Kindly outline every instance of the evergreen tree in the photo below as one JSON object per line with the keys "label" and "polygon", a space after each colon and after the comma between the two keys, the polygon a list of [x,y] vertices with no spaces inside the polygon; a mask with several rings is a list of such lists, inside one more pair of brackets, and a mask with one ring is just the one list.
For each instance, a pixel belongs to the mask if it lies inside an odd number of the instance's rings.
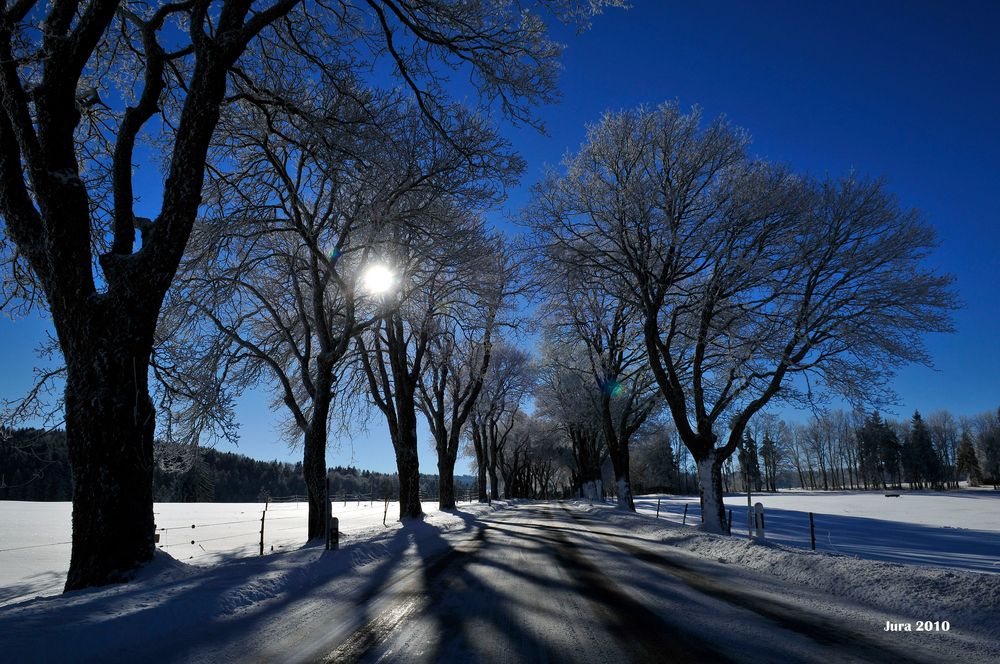
{"label": "evergreen tree", "polygon": [[742,445],[739,451],[739,459],[741,479],[744,481],[744,489],[747,489],[747,485],[752,486],[754,490],[758,492],[762,490],[762,481],[758,450],[755,442],[748,432],[745,432]]}
{"label": "evergreen tree", "polygon": [[973,444],[973,439],[969,431],[965,430],[962,435],[958,451],[957,460],[957,470],[960,475],[966,475],[970,486],[977,486],[981,484],[982,480],[982,473],[974,445]]}
{"label": "evergreen tree", "polygon": [[887,488],[889,482],[899,487],[902,456],[902,448],[894,431],[880,416],[877,411],[871,414],[857,433],[858,451],[862,472],[866,486],[870,484],[876,487],[880,485],[883,489]]}
{"label": "evergreen tree", "polygon": [[903,468],[906,479],[911,484],[911,488],[919,488],[939,486],[943,476],[941,460],[934,448],[930,433],[919,412],[915,411],[911,421],[910,429],[904,441],[901,458]]}

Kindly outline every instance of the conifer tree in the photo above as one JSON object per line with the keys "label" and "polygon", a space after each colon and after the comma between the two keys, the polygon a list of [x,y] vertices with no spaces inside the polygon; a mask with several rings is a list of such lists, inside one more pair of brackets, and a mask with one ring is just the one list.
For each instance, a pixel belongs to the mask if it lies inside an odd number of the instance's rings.
{"label": "conifer tree", "polygon": [[957,464],[957,470],[960,475],[967,475],[969,486],[978,486],[982,481],[982,473],[974,445],[972,437],[969,431],[965,430],[962,435],[958,451]]}

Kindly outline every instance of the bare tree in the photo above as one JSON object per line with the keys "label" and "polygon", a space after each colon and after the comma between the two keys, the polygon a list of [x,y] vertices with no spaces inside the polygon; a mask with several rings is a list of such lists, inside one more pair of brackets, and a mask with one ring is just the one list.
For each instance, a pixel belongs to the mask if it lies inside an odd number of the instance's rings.
{"label": "bare tree", "polygon": [[[467,305],[470,284],[481,276],[491,248],[481,222],[473,216],[474,211],[453,207],[444,200],[442,205],[429,208],[423,224],[395,232],[389,243],[392,257],[386,261],[399,275],[399,288],[385,295],[385,310],[377,326],[355,337],[360,369],[368,384],[370,398],[386,418],[395,453],[400,480],[401,518],[419,518],[422,514],[419,496],[419,472],[417,434],[417,416],[424,376],[433,345],[446,346],[452,310],[456,313]],[[489,363],[489,357],[484,354],[479,361]]]}
{"label": "bare tree", "polygon": [[500,497],[499,478],[497,471],[499,457],[503,455],[507,440],[521,406],[534,384],[535,372],[529,355],[516,347],[505,344],[496,344],[493,349],[491,360],[480,396],[470,416],[470,436],[476,456],[479,500],[483,502]]}
{"label": "bare tree", "polygon": [[[303,471],[310,502],[308,538],[323,536],[327,439],[336,383],[354,337],[375,324],[383,312],[363,286],[365,272],[394,228],[422,222],[422,211],[447,194],[448,199],[492,200],[491,165],[509,162],[493,132],[468,122],[453,140],[445,141],[395,94],[382,99],[370,92],[336,95],[308,118],[301,109],[284,120],[273,111],[252,111],[222,128],[231,159],[246,168],[212,179],[212,190],[224,204],[220,220],[208,219],[197,228],[191,244],[192,257],[183,267],[163,323],[170,325],[179,317],[193,330],[168,329],[164,345],[176,348],[170,363],[156,361],[169,397],[183,389],[208,368],[210,376],[204,385],[234,383],[237,390],[264,379],[276,387],[277,400],[286,407],[293,435],[303,437]],[[218,409],[220,386],[195,400],[211,413]],[[190,408],[180,415],[197,425],[204,409]],[[191,343],[200,325],[209,328],[196,345]],[[224,374],[216,371],[215,357],[225,361]],[[187,342],[179,350],[171,336]],[[501,183],[508,173],[496,171]]]}
{"label": "bare tree", "polygon": [[583,369],[593,389],[585,393],[594,399],[593,407],[600,417],[602,432],[614,469],[619,507],[635,512],[630,479],[629,442],[662,401],[645,355],[642,333],[642,314],[632,304],[610,292],[605,284],[591,283],[581,271],[574,270],[549,281],[551,294],[545,310],[552,341],[567,347],[553,357],[578,355],[587,357]]}
{"label": "bare tree", "polygon": [[490,365],[494,339],[500,327],[509,326],[513,323],[506,314],[519,288],[516,264],[499,236],[486,244],[484,255],[469,263],[461,275],[455,275],[465,282],[454,300],[439,314],[438,332],[429,343],[425,369],[418,383],[418,406],[426,417],[437,450],[440,485],[439,505],[442,510],[455,508],[454,470],[464,427],[477,403]]}
{"label": "bare tree", "polygon": [[578,154],[567,157],[563,175],[553,174],[537,188],[529,214],[566,257],[621,288],[644,314],[644,338],[650,365],[683,441],[696,460],[705,507],[705,528],[717,532],[725,531],[721,467],[738,447],[748,421],[774,398],[803,402],[825,392],[838,392],[859,403],[878,400],[887,393],[886,380],[902,362],[929,362],[922,340],[923,333],[951,330],[949,312],[956,304],[951,277],[935,275],[920,265],[934,245],[933,231],[916,212],[903,210],[881,182],[849,177],[817,183],[747,157],[747,136],[720,119],[702,128],[698,111],[684,115],[674,103],[658,107],[605,115]]}
{"label": "bare tree", "polygon": [[535,404],[537,412],[568,439],[573,461],[572,484],[577,494],[591,500],[602,498],[604,492],[602,466],[608,455],[607,443],[604,437],[604,421],[599,405],[601,389],[590,380],[583,360],[575,353],[556,343],[546,343],[540,363],[541,367],[539,384],[535,392]]}
{"label": "bare tree", "polygon": [[958,488],[958,475],[957,468],[958,450],[960,442],[959,425],[955,417],[948,410],[941,410],[930,413],[927,417],[926,421],[935,449],[940,457],[944,472],[944,480],[949,488]]}

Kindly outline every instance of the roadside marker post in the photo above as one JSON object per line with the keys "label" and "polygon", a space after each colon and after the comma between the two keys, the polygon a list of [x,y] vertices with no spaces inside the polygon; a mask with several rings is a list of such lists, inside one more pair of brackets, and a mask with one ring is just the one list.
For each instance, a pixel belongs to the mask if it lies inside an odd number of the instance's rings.
{"label": "roadside marker post", "polygon": [[760,501],[754,504],[754,514],[755,538],[763,540],[765,536],[764,507]]}
{"label": "roadside marker post", "polygon": [[330,517],[330,524],[327,533],[327,550],[339,550],[339,518],[335,517]]}
{"label": "roadside marker post", "polygon": [[813,512],[809,512],[810,535],[811,541],[811,549],[815,550],[816,546],[815,545],[814,519]]}

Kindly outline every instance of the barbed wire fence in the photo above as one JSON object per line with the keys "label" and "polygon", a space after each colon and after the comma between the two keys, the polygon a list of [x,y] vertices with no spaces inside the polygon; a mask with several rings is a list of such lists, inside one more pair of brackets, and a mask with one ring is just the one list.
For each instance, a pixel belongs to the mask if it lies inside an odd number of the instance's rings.
{"label": "barbed wire fence", "polygon": [[[180,503],[175,505],[190,505],[193,513],[188,519],[164,511],[163,504],[158,504],[154,516],[157,522],[155,532],[156,548],[164,550],[180,561],[201,560],[211,557],[221,560],[259,555],[295,548],[305,542],[308,526],[308,497],[304,495],[271,496],[261,503]],[[398,517],[398,497],[369,493],[343,493],[331,496],[331,512],[352,528],[372,526],[389,516],[395,521]],[[0,554],[56,547],[70,547],[72,540],[4,547],[0,542]],[[475,488],[462,487],[456,494],[457,504],[477,502]],[[211,504],[215,511],[225,515],[227,505],[233,506],[229,512],[236,518],[212,518],[210,514],[199,518],[198,511]],[[421,492],[421,502],[438,502],[438,494]]]}

